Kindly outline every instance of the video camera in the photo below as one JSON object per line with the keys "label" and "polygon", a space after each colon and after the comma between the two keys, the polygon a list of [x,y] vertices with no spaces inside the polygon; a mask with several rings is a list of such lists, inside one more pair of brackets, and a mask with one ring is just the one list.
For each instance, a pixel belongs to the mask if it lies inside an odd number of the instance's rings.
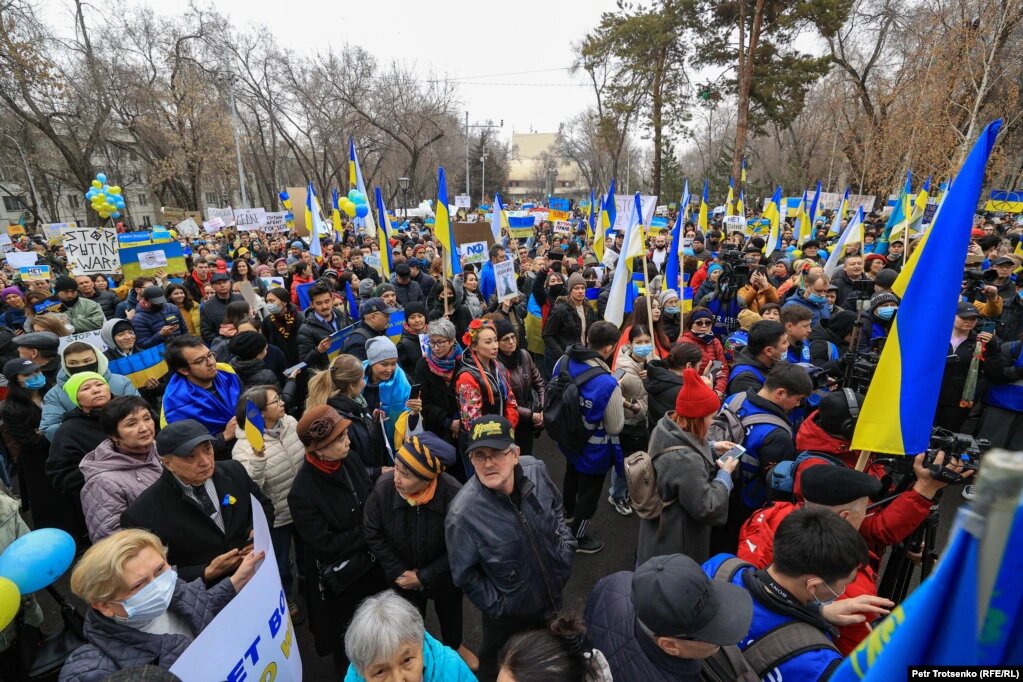
{"label": "video camera", "polygon": [[852,293],[850,299],[857,311],[860,307],[860,303],[868,303],[875,292],[875,285],[874,280],[864,278],[857,280],[847,280],[852,289]]}
{"label": "video camera", "polygon": [[723,271],[718,281],[718,287],[722,300],[730,300],[736,291],[748,283],[753,271],[750,264],[745,261],[736,244],[725,243],[721,244],[718,256]]}
{"label": "video camera", "polygon": [[983,288],[989,285],[993,285],[999,274],[994,269],[983,271],[978,268],[969,268],[964,271],[963,278],[964,289],[963,293],[970,301],[977,300],[984,300]]}
{"label": "video camera", "polygon": [[845,372],[842,383],[844,388],[850,388],[856,392],[865,395],[875,372],[880,358],[880,353],[876,351],[860,351],[856,350],[846,354],[842,360],[845,368]]}

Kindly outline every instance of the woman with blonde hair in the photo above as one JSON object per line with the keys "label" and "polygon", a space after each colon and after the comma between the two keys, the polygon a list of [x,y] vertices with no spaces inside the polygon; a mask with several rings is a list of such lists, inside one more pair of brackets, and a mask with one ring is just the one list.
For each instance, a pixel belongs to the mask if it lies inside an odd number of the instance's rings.
{"label": "woman with blonde hair", "polygon": [[186,583],[167,562],[166,549],[155,534],[140,529],[120,530],[103,539],[86,551],[72,571],[70,589],[90,607],[85,619],[84,634],[87,643],[72,652],[60,673],[61,682],[101,680],[120,670],[148,662],[168,670],[193,640],[249,581],[266,552],[250,552],[231,577],[207,588],[202,578]]}
{"label": "woman with blonde hair", "polygon": [[307,410],[320,405],[329,405],[352,423],[348,430],[352,450],[364,465],[372,482],[377,480],[388,461],[383,430],[373,418],[373,412],[362,394],[366,385],[364,369],[361,361],[353,355],[341,354],[332,361],[328,369],[318,372],[309,383],[309,392],[306,406]]}

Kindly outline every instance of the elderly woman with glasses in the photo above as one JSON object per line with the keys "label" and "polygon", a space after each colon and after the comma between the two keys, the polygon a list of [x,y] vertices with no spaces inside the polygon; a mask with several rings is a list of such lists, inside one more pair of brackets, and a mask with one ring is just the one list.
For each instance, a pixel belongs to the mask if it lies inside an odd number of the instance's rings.
{"label": "elderly woman with glasses", "polygon": [[457,342],[455,325],[447,319],[434,319],[427,327],[429,343],[423,355],[417,363],[412,381],[422,387],[422,394],[430,398],[424,401],[422,411],[424,428],[452,444],[456,443],[462,426],[458,403],[454,389],[454,377],[461,360],[462,353]]}
{"label": "elderly woman with glasses", "polygon": [[714,314],[706,308],[697,307],[683,317],[683,332],[678,342],[690,343],[700,349],[702,356],[698,371],[703,374],[713,362],[718,361],[721,365],[713,379],[713,388],[720,398],[724,396],[728,382],[729,366],[722,342],[712,333],[715,320]]}
{"label": "elderly woman with glasses", "polygon": [[371,682],[375,680],[399,680],[413,682],[475,682],[476,677],[454,651],[435,640],[425,629],[423,618],[413,605],[392,592],[386,591],[362,601],[349,626],[344,641],[346,653],[351,662],[344,682]]}
{"label": "elderly woman with glasses", "polygon": [[327,405],[318,405],[307,410],[297,425],[298,436],[305,448],[305,458],[294,480],[288,498],[294,528],[304,547],[305,598],[317,655],[332,655],[337,673],[344,674],[350,664],[343,645],[345,630],[360,601],[386,587],[383,574],[366,541],[363,524],[364,506],[372,488],[369,476],[359,457],[349,457],[351,445],[347,432],[352,422]]}

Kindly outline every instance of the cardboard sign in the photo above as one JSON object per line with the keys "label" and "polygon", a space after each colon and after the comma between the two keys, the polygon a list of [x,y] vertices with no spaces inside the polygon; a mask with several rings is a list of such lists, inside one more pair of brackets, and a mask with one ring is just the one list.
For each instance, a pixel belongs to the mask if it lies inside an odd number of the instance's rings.
{"label": "cardboard sign", "polygon": [[63,351],[71,342],[81,341],[105,351],[109,348],[102,337],[101,330],[94,330],[60,337],[58,349],[58,353],[63,353]]}
{"label": "cardboard sign", "polygon": [[287,228],[287,216],[290,215],[286,212],[266,212],[264,215],[264,230],[267,232],[284,232]]}
{"label": "cardboard sign", "polygon": [[[634,195],[627,195],[615,194],[615,201],[617,214],[612,229],[618,231],[626,230],[632,223],[632,216],[635,211],[635,200]],[[647,195],[640,195],[642,214],[640,222],[649,225],[656,209],[657,201],[657,196]]]}
{"label": "cardboard sign", "polygon": [[573,225],[567,221],[563,221],[559,220],[554,223],[553,228],[553,232],[556,234],[571,234],[573,230]]}
{"label": "cardboard sign", "polygon": [[247,209],[234,209],[235,219],[238,231],[249,231],[260,230],[265,222],[266,210],[261,207]]}
{"label": "cardboard sign", "polygon": [[223,221],[220,217],[213,217],[209,220],[204,222],[203,225],[204,230],[209,234],[215,234],[223,229],[225,225]]}
{"label": "cardboard sign", "polygon": [[458,209],[467,209],[471,207],[471,196],[462,194],[455,196],[455,207]]}
{"label": "cardboard sign", "polygon": [[452,224],[452,228],[455,238],[456,243],[460,245],[476,242],[486,242],[487,247],[494,243],[494,239],[490,224],[483,222],[461,222]]}
{"label": "cardboard sign", "polygon": [[306,204],[308,192],[307,186],[301,187],[287,187],[286,189],[292,209],[293,219],[293,227],[299,236],[308,237],[311,233],[310,226],[306,222]]}
{"label": "cardboard sign", "polygon": [[9,266],[13,268],[20,268],[34,266],[37,260],[37,254],[33,251],[26,252],[16,251],[9,251],[4,255]]}
{"label": "cardboard sign", "polygon": [[189,217],[175,226],[175,229],[179,236],[192,237],[199,235],[199,226],[193,218]]}
{"label": "cardboard sign", "polygon": [[488,248],[486,242],[480,241],[468,243],[459,244],[459,251],[462,264],[479,263],[486,261],[488,257]]}
{"label": "cardboard sign", "polygon": [[741,231],[745,231],[746,227],[746,218],[743,216],[732,215],[734,216],[725,216],[723,219],[723,224],[728,232],[737,230]]}
{"label": "cardboard sign", "polygon": [[73,275],[110,274],[121,272],[116,228],[84,227],[65,228],[62,234],[69,269]]}
{"label": "cardboard sign", "polygon": [[207,207],[206,211],[207,215],[208,221],[212,221],[215,219],[220,219],[222,227],[235,225],[234,211],[231,207],[223,208]]}
{"label": "cardboard sign", "polygon": [[48,281],[50,278],[50,265],[34,265],[26,267],[20,267],[19,271],[22,281],[26,282],[37,281]]}
{"label": "cardboard sign", "polygon": [[494,264],[494,270],[497,287],[498,300],[501,302],[514,298],[519,295],[514,269],[514,263],[511,259]]}
{"label": "cardboard sign", "polygon": [[197,224],[203,220],[203,216],[201,212],[197,211],[190,211],[178,208],[166,207],[162,207],[161,212],[163,215],[163,224],[176,225],[190,216]]}
{"label": "cardboard sign", "polygon": [[60,223],[51,223],[43,224],[42,227],[43,233],[48,242],[53,243],[59,243],[62,237],[62,230],[69,228],[77,227],[75,222],[62,222]]}

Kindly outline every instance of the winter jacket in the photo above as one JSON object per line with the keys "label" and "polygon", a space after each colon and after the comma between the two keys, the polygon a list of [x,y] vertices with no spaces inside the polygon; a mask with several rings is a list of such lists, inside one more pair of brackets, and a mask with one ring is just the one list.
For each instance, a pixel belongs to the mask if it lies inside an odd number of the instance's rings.
{"label": "winter jacket", "polygon": [[[456,652],[435,639],[428,632],[424,632],[424,637],[422,654],[423,668],[421,678],[422,682],[475,682],[477,678],[470,670],[466,664]],[[350,664],[343,682],[366,682],[366,678],[359,673],[354,664]]]}
{"label": "winter jacket", "polygon": [[821,326],[823,321],[829,320],[831,313],[830,308],[827,302],[821,303],[815,303],[800,295],[794,295],[786,301],[783,307],[788,307],[799,306],[805,308],[811,312],[812,316],[811,323],[812,327],[817,328]]}
{"label": "winter jacket", "polygon": [[182,306],[176,306],[185,324],[185,328],[181,332],[196,336],[200,336],[201,330],[200,303],[191,302],[192,307],[188,310]]}
{"label": "winter jacket", "polygon": [[144,528],[157,535],[168,549],[167,562],[176,566],[181,579],[191,580],[203,576],[206,568],[214,558],[232,549],[240,549],[251,542],[252,519],[251,494],[261,506],[272,528],[274,521],[273,506],[251,479],[240,463],[228,460],[216,462],[212,480],[216,493],[213,501],[219,505],[224,527],[223,532],[197,503],[186,496],[182,485],[170,471],[165,469],[158,480],[138,497],[121,516],[121,528]]}
{"label": "winter jacket", "polygon": [[[723,526],[727,517],[731,478],[717,467],[709,447],[681,428],[672,418],[673,411],[666,414],[657,424],[651,434],[648,451],[652,457],[658,491],[665,502],[670,503],[657,519],[641,519],[637,552],[637,565],[654,556],[683,553],[700,563],[709,558],[711,526]],[[657,455],[668,448],[677,446],[685,448]]]}
{"label": "winter jacket", "polygon": [[425,302],[426,296],[417,282],[410,280],[405,284],[400,283],[396,278],[390,283],[394,286],[397,302],[403,307],[412,302]]}
{"label": "winter jacket", "polygon": [[83,458],[79,466],[85,480],[81,492],[81,500],[90,539],[94,543],[120,529],[120,516],[141,493],[153,484],[162,475],[163,467],[157,455],[155,443],[151,445],[149,452],[145,458],[141,458],[122,453],[116,447],[108,437]]}
{"label": "winter jacket", "polygon": [[115,312],[115,316],[122,319],[127,319],[127,311],[136,309],[138,302],[138,298],[134,289],[130,289],[125,299],[116,305]]}
{"label": "winter jacket", "polygon": [[585,611],[587,634],[594,647],[605,656],[614,680],[653,682],[699,682],[702,666],[699,660],[682,659],[665,653],[638,625],[635,607],[632,600],[632,585],[634,573],[623,571],[606,576],[598,582],[589,595]]}
{"label": "winter jacket", "polygon": [[455,394],[453,376],[450,381],[434,373],[430,368],[426,358],[422,358],[418,361],[414,374],[413,382],[422,385],[422,394],[430,398],[424,401],[422,412],[424,428],[453,444],[457,441],[451,437],[451,425],[453,421],[460,419],[459,405]]}
{"label": "winter jacket", "polygon": [[242,428],[238,432],[238,438],[235,442],[232,453],[233,459],[242,464],[252,481],[272,503],[274,508],[274,527],[286,526],[292,522],[291,513],[287,502],[287,498],[298,470],[305,458],[305,449],[298,436],[296,418],[285,414],[274,429],[264,431],[264,455],[260,457],[255,456],[253,448]]}
{"label": "winter jacket", "polygon": [[[43,401],[42,416],[39,428],[48,439],[52,441],[64,415],[75,409],[75,405],[67,395],[63,388],[70,376],[61,359],[61,368],[56,377],[56,385],[47,392]],[[103,375],[109,385],[112,397],[138,396],[139,392],[128,378],[118,374],[112,374],[108,369],[108,360],[105,354],[97,350],[98,365],[97,372]]]}
{"label": "winter jacket", "polygon": [[[135,309],[131,322],[136,334],[136,344],[143,349],[152,347],[169,341],[187,332],[187,326],[177,307],[171,304],[165,304],[158,310],[144,310],[139,303]],[[177,329],[168,336],[160,336],[160,330],[166,325],[177,325]],[[212,338],[206,342],[212,342]]]}
{"label": "winter jacket", "polygon": [[[790,460],[794,458],[793,439],[791,424],[787,415],[780,406],[762,397],[751,388],[746,392],[744,401],[736,412],[740,419],[757,414],[767,414],[775,417],[778,424],[767,423],[757,424],[746,428],[746,435],[743,444],[746,450],[736,471],[740,483],[732,500],[739,499],[747,511],[759,508],[766,501],[767,475],[771,468],[780,461]],[[782,427],[781,423],[789,424],[789,431]]]}
{"label": "winter jacket", "polygon": [[770,303],[779,303],[779,297],[777,289],[773,286],[769,285],[759,290],[755,289],[752,285],[747,284],[739,289],[738,295],[743,301],[747,309],[759,313],[761,308]]}
{"label": "winter jacket", "polygon": [[534,411],[538,412],[542,410],[546,392],[546,387],[542,374],[536,366],[530,354],[521,348],[516,348],[515,352],[518,362],[511,362],[505,358],[503,354],[499,354],[499,359],[507,370],[512,390],[518,408],[519,424],[523,424],[530,420]]}
{"label": "winter jacket", "polygon": [[416,365],[422,356],[422,348],[418,334],[411,333],[404,329],[397,344],[399,367],[403,370],[411,382],[413,377]]}
{"label": "winter jacket", "polygon": [[78,296],[71,305],[65,304],[61,306],[61,311],[65,314],[76,333],[99,330],[102,326],[106,319],[100,304],[94,301]]}
{"label": "winter jacket", "polygon": [[568,299],[563,297],[556,304],[547,319],[543,329],[543,337],[547,355],[551,357],[559,357],[564,354],[567,348],[572,345],[585,343],[586,334],[590,326],[597,321],[596,311],[585,300],[581,306],[585,317],[585,326],[581,321],[577,309],[570,303]]}
{"label": "winter jacket", "polygon": [[759,391],[763,385],[770,368],[762,364],[757,358],[750,354],[748,348],[737,354],[728,372],[723,375],[727,377],[725,395],[729,396],[749,390]]}
{"label": "winter jacket", "polygon": [[[350,354],[363,361],[367,360],[366,343],[370,338],[384,336],[386,332],[379,332],[370,327],[363,321],[358,321],[343,343],[341,353]],[[312,315],[307,316],[299,335],[299,354],[301,358],[306,359],[310,351],[315,351],[315,343],[322,339],[326,327]],[[311,319],[318,325],[305,334],[305,326],[312,323]],[[304,352],[305,347],[311,349]],[[337,308],[334,314],[338,314]]]}
{"label": "winter jacket", "polygon": [[115,318],[116,308],[120,300],[115,293],[108,290],[101,291],[97,289],[95,295],[91,297],[86,297],[80,293],[79,297],[87,300],[91,300],[99,305],[104,316],[107,320]]}
{"label": "winter jacket", "polygon": [[99,410],[95,410],[87,414],[78,407],[64,415],[63,421],[55,433],[46,463],[46,471],[53,481],[54,488],[62,492],[78,496],[84,484],[84,478],[79,466],[85,456],[102,443],[107,437],[99,422]]}
{"label": "winter jacket", "polygon": [[510,379],[504,366],[496,360],[491,362],[489,370],[480,371],[476,364],[471,349],[466,349],[456,367],[454,383],[455,394],[458,401],[460,418],[463,425],[463,433],[470,423],[484,415],[495,414],[505,417],[514,427],[518,425],[519,414],[516,399],[510,387]]}
{"label": "winter jacket", "polygon": [[617,356],[616,369],[616,374],[621,375],[619,382],[623,400],[626,405],[634,402],[637,406],[636,411],[624,407],[625,425],[646,425],[648,410],[648,397],[643,385],[641,374],[646,368],[646,363],[641,363],[632,356],[632,346],[624,345]]}
{"label": "winter jacket", "polygon": [[601,475],[613,466],[619,475],[623,475],[623,456],[618,437],[624,427],[625,413],[621,387],[599,355],[581,345],[576,344],[569,347],[566,355],[554,367],[551,375],[556,376],[561,368],[561,363],[567,361],[569,375],[577,377],[592,368],[600,367],[607,373],[593,377],[579,388],[581,417],[592,433],[580,452],[568,452],[559,444],[559,448],[578,473]]}
{"label": "winter jacket", "polygon": [[812,329],[808,339],[810,358],[810,362],[832,376],[837,376],[841,365],[841,359],[849,350],[847,343],[834,332],[824,327]]}
{"label": "winter jacket", "polygon": [[648,402],[648,424],[651,429],[668,412],[674,410],[677,397],[684,381],[680,375],[670,370],[662,360],[652,359],[646,363],[647,375],[643,382]]}
{"label": "winter jacket", "polygon": [[730,368],[721,340],[713,336],[709,339],[702,339],[690,330],[686,330],[679,338],[679,342],[689,343],[700,349],[702,356],[698,371],[702,373],[714,360],[722,363],[715,380],[713,389],[720,394],[724,394],[728,388]]}
{"label": "winter jacket", "polygon": [[1023,333],[1023,296],[1015,295],[1008,299],[1003,301],[1003,306],[997,330],[997,335],[1000,339],[1009,340],[1015,340],[1020,338]]}
{"label": "winter jacket", "polygon": [[[86,644],[74,650],[68,658],[60,673],[59,682],[99,682],[118,671],[152,664],[169,670],[193,640],[181,634],[150,634],[139,629],[121,624],[89,607],[83,628]],[[223,580],[208,589],[200,579],[187,582],[179,577],[168,611],[185,622],[195,638],[205,628],[236,594],[234,587],[230,580]]]}
{"label": "winter jacket", "polygon": [[[232,302],[245,300],[240,294],[231,293],[226,301],[216,296],[204,301],[200,307],[200,320],[201,336],[208,346],[219,334],[220,327],[226,316],[227,305]],[[181,329],[185,327],[182,321]]]}
{"label": "winter jacket", "polygon": [[363,522],[366,541],[380,564],[388,583],[392,583],[407,570],[415,570],[427,596],[431,598],[443,598],[454,591],[445,540],[445,517],[452,502],[462,486],[450,475],[442,473],[438,479],[437,488],[429,503],[412,507],[394,488],[394,472],[388,472],[379,478],[365,505]]}
{"label": "winter jacket", "polygon": [[409,399],[411,392],[411,385],[404,373],[396,370],[389,380],[377,383],[372,383],[368,361],[364,359],[363,364],[366,380],[366,385],[363,391],[363,395],[370,410],[379,409],[385,413],[384,430],[393,451],[394,445],[394,429],[397,418],[407,409],[405,404]]}
{"label": "winter jacket", "polygon": [[[0,492],[0,554],[8,547],[19,538],[29,533],[30,529],[20,515],[19,510],[21,505],[18,501],[5,492]],[[33,595],[21,595],[20,602],[20,614],[26,624],[38,627],[42,625],[44,618],[41,608]],[[0,653],[6,651],[16,641],[18,628],[17,618],[0,630]]]}
{"label": "winter jacket", "polygon": [[277,315],[269,315],[261,322],[261,331],[267,339],[269,344],[278,348],[284,353],[289,367],[294,365],[301,361],[298,349],[298,333],[304,320],[303,314],[295,307],[289,304],[289,308],[285,315],[291,317],[291,323],[287,324],[284,313]]}
{"label": "winter jacket", "polygon": [[249,360],[239,360],[232,358],[229,364],[232,366],[243,388],[262,385],[274,386],[280,389],[280,383],[276,374],[266,367],[264,359],[256,358]]}
{"label": "winter jacket", "polygon": [[453,581],[481,611],[491,618],[521,620],[544,620],[561,609],[563,589],[570,575],[576,547],[575,539],[565,523],[561,494],[551,479],[544,463],[530,456],[522,456],[515,468],[515,485],[511,496],[486,488],[475,475],[463,486],[449,507],[445,523],[445,537]]}
{"label": "winter jacket", "polygon": [[337,394],[328,399],[327,404],[337,410],[339,414],[352,422],[348,430],[352,453],[356,454],[364,466],[370,481],[377,481],[382,467],[391,464],[385,443],[384,431],[372,415],[373,408],[361,404],[352,397],[342,394]]}

